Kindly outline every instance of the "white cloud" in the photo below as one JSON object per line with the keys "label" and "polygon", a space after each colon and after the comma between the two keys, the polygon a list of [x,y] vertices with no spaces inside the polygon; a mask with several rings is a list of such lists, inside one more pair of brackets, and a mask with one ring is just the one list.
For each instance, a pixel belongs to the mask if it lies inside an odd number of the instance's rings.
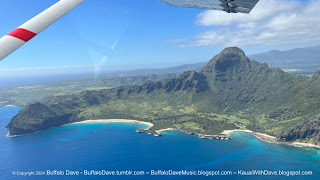
{"label": "white cloud", "polygon": [[264,45],[287,44],[313,43],[320,42],[320,17],[319,13],[320,4],[320,0],[311,0],[306,2],[302,2],[289,0],[260,0],[256,7],[252,10],[250,14],[228,14],[224,12],[208,10],[198,15],[196,23],[201,26],[212,27],[212,30],[208,30],[197,35],[193,41],[180,45],[180,47],[191,46],[221,45],[226,46],[245,46]]}
{"label": "white cloud", "polygon": [[165,40],[165,42],[170,43],[178,43],[186,41],[188,39],[172,39],[170,40]]}

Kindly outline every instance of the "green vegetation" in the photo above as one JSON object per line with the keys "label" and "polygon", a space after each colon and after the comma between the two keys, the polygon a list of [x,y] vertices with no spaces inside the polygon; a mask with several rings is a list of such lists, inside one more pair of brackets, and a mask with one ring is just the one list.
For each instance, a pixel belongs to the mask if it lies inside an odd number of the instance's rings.
{"label": "green vegetation", "polygon": [[70,95],[74,94],[78,94],[83,91],[88,90],[101,90],[110,89],[114,87],[130,85],[140,85],[147,81],[160,80],[169,78],[177,76],[176,74],[150,75],[146,76],[127,76],[119,74],[119,75],[124,77],[111,77],[107,79],[99,80],[95,81],[91,79],[87,79],[74,81],[67,81],[46,83],[33,85],[24,86],[8,88],[0,88],[0,101],[8,101],[5,103],[0,105],[0,106],[4,106],[8,104],[13,104],[17,106],[25,106],[25,105],[45,100],[53,96]]}
{"label": "green vegetation", "polygon": [[320,141],[320,119],[318,115],[320,111],[320,83],[319,72],[315,73],[312,77],[293,75],[276,68],[269,68],[267,64],[262,64],[255,61],[250,61],[245,55],[243,51],[237,48],[227,48],[212,59],[200,72],[188,71],[176,77],[158,81],[148,81],[141,85],[127,86],[96,91],[84,91],[77,95],[57,96],[44,101],[26,106],[8,125],[11,134],[23,134],[58,126],[67,123],[91,119],[114,118],[133,119],[147,121],[154,124],[151,130],[173,127],[184,130],[206,134],[218,134],[224,130],[239,128],[245,128],[276,136],[281,140],[290,141],[297,139],[302,139],[306,141]]}

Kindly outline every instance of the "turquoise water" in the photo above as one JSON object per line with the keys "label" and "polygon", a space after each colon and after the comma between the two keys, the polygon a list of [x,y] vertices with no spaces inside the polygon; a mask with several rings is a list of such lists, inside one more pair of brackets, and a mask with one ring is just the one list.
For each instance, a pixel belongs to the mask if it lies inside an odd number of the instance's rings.
{"label": "turquoise water", "polygon": [[[135,128],[144,128],[146,125],[129,123],[89,123],[87,124],[73,124],[41,132],[19,137],[6,137],[7,129],[1,128],[0,133],[0,179],[106,179],[225,179],[320,179],[320,151],[312,148],[299,148],[262,142],[248,134],[239,132],[232,134],[232,141],[218,141],[201,139],[193,135],[187,135],[177,131],[164,132],[164,136],[156,137],[146,134],[139,134],[135,132]],[[206,176],[202,175],[192,176],[153,176],[149,174],[138,176],[86,176],[82,175],[76,176],[55,176],[51,175],[33,176],[22,176],[12,175],[13,172],[28,172],[60,170],[64,172],[71,170],[81,172],[95,170],[115,171],[126,170],[150,172],[154,170],[184,170],[192,172],[205,171],[231,171],[237,174],[227,176]],[[312,171],[313,176],[245,176],[237,175],[239,170],[263,170],[274,171],[282,170],[291,171]],[[17,107],[1,107],[0,112],[0,127],[6,126],[12,117],[21,109]]]}

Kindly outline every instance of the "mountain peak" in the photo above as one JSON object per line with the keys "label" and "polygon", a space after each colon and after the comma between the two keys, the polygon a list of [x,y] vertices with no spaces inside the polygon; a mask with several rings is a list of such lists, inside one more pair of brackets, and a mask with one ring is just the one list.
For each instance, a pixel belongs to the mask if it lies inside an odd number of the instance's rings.
{"label": "mountain peak", "polygon": [[243,50],[237,47],[229,47],[227,48],[226,48],[219,53],[221,55],[232,55],[245,56],[245,54]]}
{"label": "mountain peak", "polygon": [[247,64],[250,62],[249,58],[245,55],[244,51],[237,47],[228,47],[221,51],[218,55],[214,56],[202,70],[202,71],[211,73],[221,71],[225,71],[230,68],[232,68],[240,64]]}

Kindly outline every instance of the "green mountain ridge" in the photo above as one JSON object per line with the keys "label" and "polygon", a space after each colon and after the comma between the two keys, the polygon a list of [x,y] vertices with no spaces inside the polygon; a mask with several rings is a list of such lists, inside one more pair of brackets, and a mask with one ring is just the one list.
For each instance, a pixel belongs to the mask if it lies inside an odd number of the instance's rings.
{"label": "green mountain ridge", "polygon": [[269,68],[267,64],[250,60],[241,49],[233,47],[225,49],[209,61],[200,72],[188,71],[176,77],[158,81],[149,81],[141,85],[127,86],[97,91],[84,91],[78,95],[58,96],[41,103],[32,104],[25,107],[11,121],[8,126],[11,135],[19,135],[47,129],[69,123],[90,119],[109,119],[114,118],[143,120],[154,124],[151,130],[171,127],[183,130],[206,134],[218,134],[226,129],[244,128],[276,136],[285,141],[292,141],[298,139],[309,142],[317,143],[320,139],[319,130],[319,119],[315,118],[320,112],[320,94],[319,89],[320,85],[319,72],[312,77],[294,75],[284,72],[278,68]]}

